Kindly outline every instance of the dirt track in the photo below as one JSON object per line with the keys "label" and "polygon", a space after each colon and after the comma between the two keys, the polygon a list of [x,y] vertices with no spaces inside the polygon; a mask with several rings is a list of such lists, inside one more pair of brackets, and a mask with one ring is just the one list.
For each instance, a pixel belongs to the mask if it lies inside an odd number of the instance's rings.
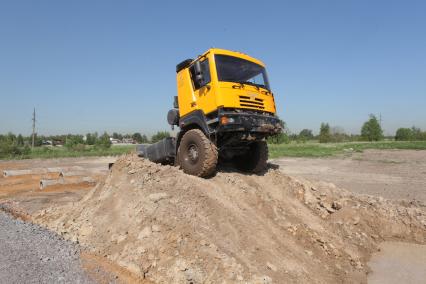
{"label": "dirt track", "polygon": [[281,171],[289,175],[302,177],[314,181],[324,181],[331,182],[341,187],[356,193],[365,194],[369,194],[391,199],[414,199],[426,202],[426,151],[402,150],[367,150],[362,153],[353,153],[349,155],[335,158],[282,158],[272,161],[279,165]]}

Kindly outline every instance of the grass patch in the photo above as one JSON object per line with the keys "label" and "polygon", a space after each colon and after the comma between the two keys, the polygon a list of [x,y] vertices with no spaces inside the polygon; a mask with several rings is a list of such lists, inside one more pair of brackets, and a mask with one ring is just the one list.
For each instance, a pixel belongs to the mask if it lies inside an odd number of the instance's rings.
{"label": "grass patch", "polygon": [[10,159],[33,159],[37,158],[46,159],[54,158],[73,157],[103,156],[115,156],[124,154],[132,152],[136,146],[134,145],[114,145],[109,148],[104,148],[92,146],[87,146],[81,149],[77,150],[70,149],[65,147],[36,147],[27,154],[18,156],[14,156],[14,157]]}
{"label": "grass patch", "polygon": [[[361,152],[367,149],[399,149],[426,150],[426,141],[383,141],[379,142],[358,142],[336,143],[323,143],[313,142],[301,143],[279,144],[269,144],[269,158],[288,157],[325,157],[334,156],[346,153],[355,152]],[[27,154],[4,159],[30,159],[39,158],[43,159],[69,157],[105,156],[116,156],[132,152],[136,146],[134,145],[114,145],[109,148],[104,148],[91,146],[87,146],[79,150],[75,150],[64,147],[36,147]]]}
{"label": "grass patch", "polygon": [[426,141],[381,141],[379,142],[359,142],[337,143],[328,143],[320,144],[322,143],[311,142],[300,144],[295,143],[285,144],[269,144],[269,154],[270,158],[287,157],[322,157],[333,156],[350,152],[361,152],[367,149],[401,149],[422,150],[426,150]]}

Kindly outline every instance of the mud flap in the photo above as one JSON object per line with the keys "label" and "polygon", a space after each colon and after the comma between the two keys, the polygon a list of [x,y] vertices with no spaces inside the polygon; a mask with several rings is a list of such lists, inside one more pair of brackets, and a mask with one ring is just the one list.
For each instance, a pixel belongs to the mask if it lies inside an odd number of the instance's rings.
{"label": "mud flap", "polygon": [[175,159],[176,155],[176,139],[173,137],[169,137],[151,145],[143,144],[137,146],[136,150],[139,157],[143,157],[148,159],[153,162],[158,163],[166,164],[173,163]]}

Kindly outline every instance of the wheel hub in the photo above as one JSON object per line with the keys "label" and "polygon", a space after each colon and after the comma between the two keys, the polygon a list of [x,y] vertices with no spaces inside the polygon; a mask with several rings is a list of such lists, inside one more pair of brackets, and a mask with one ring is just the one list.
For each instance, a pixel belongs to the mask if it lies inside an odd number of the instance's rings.
{"label": "wheel hub", "polygon": [[191,162],[195,163],[198,159],[199,153],[198,154],[198,149],[196,145],[190,145],[189,149],[188,150],[188,156]]}

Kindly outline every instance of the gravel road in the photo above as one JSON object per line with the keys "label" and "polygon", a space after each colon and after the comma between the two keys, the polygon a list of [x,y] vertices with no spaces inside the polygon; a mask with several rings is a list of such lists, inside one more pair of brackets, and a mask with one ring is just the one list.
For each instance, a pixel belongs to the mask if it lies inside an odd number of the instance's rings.
{"label": "gravel road", "polygon": [[0,213],[0,283],[93,283],[87,276],[81,267],[78,248],[71,243],[62,239],[56,234],[36,225],[28,223],[16,219],[1,211]]}

